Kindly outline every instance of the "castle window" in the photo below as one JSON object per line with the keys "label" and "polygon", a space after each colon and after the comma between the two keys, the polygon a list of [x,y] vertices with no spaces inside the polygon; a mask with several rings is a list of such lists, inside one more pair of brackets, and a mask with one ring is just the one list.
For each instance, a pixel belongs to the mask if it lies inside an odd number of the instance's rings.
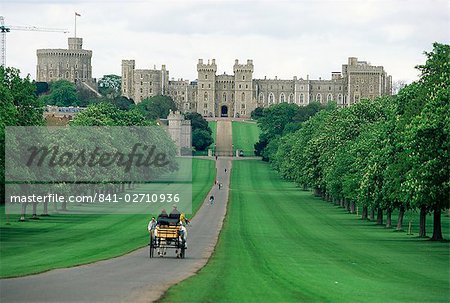
{"label": "castle window", "polygon": [[329,86],[329,90],[331,91],[331,86]]}
{"label": "castle window", "polygon": [[206,91],[204,94],[204,101],[208,101],[208,94]]}
{"label": "castle window", "polygon": [[284,88],[283,84],[281,87],[282,91]]}
{"label": "castle window", "polygon": [[143,93],[143,89],[141,87],[140,89],[140,93]]}
{"label": "castle window", "polygon": [[246,85],[246,89],[248,89],[248,85]]}
{"label": "castle window", "polygon": [[302,92],[300,95],[300,103],[304,103],[304,95]]}
{"label": "castle window", "polygon": [[208,108],[208,103],[204,103],[204,108]]}
{"label": "castle window", "polygon": [[289,103],[294,103],[294,95],[291,93],[289,96]]}
{"label": "castle window", "polygon": [[340,85],[339,90],[342,90],[342,87]]}
{"label": "castle window", "polygon": [[370,85],[369,88],[369,92],[372,93],[373,93],[374,89],[373,85]]}
{"label": "castle window", "polygon": [[69,72],[66,72],[66,76],[64,77],[69,78]]}
{"label": "castle window", "polygon": [[239,84],[239,90],[241,88],[241,84]]}
{"label": "castle window", "polygon": [[124,93],[126,93],[126,89],[124,87],[123,92]]}
{"label": "castle window", "polygon": [[342,94],[338,94],[338,102],[341,103],[342,103]]}
{"label": "castle window", "polygon": [[243,92],[241,96],[241,101],[244,102],[245,100],[245,93]]}
{"label": "castle window", "polygon": [[143,85],[143,81],[142,82],[141,80],[140,85]]}
{"label": "castle window", "polygon": [[208,88],[211,88],[211,84],[208,84]]}
{"label": "castle window", "polygon": [[264,103],[264,95],[265,94],[261,93],[259,95],[259,101],[260,103]]}
{"label": "castle window", "polygon": [[232,92],[231,97],[231,101],[234,101],[234,94]]}
{"label": "castle window", "polygon": [[327,96],[327,101],[332,101],[333,98],[331,93],[330,92]]}
{"label": "castle window", "polygon": [[201,87],[204,88],[204,84],[202,84]]}
{"label": "castle window", "polygon": [[318,86],[318,90],[322,89],[320,88],[322,87]]}
{"label": "castle window", "polygon": [[245,104],[241,104],[241,109],[245,109],[246,105],[245,107]]}
{"label": "castle window", "polygon": [[140,79],[143,79],[143,74],[140,74]]}
{"label": "castle window", "polygon": [[150,88],[149,93],[152,94],[152,88]]}
{"label": "castle window", "polygon": [[205,79],[207,79],[207,75],[205,73]]}
{"label": "castle window", "polygon": [[223,93],[223,99],[222,97],[224,103],[225,101],[226,103],[226,93]]}
{"label": "castle window", "polygon": [[299,88],[302,90],[305,88],[302,86]]}
{"label": "castle window", "polygon": [[242,78],[242,80],[245,80],[245,74]]}
{"label": "castle window", "polygon": [[223,86],[224,90],[226,87],[225,83]]}
{"label": "castle window", "polygon": [[316,101],[318,102],[322,102],[322,96],[319,92],[316,96]]}
{"label": "castle window", "polygon": [[274,94],[271,92],[268,97],[268,105],[270,105],[274,103]]}
{"label": "castle window", "polygon": [[286,102],[284,93],[281,93],[280,95],[279,102],[281,103]]}

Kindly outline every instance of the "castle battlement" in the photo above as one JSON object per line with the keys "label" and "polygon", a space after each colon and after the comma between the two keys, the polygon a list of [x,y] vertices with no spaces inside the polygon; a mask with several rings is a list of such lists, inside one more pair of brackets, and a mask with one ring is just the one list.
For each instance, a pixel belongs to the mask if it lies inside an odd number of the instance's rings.
{"label": "castle battlement", "polygon": [[217,70],[217,66],[215,62],[215,59],[210,60],[206,61],[209,63],[203,63],[203,59],[199,59],[198,62],[197,66],[197,70],[207,71],[211,71],[216,72]]}
{"label": "castle battlement", "polygon": [[[234,74],[216,74],[217,68],[215,59],[207,60],[199,59],[197,65],[198,78],[191,82],[182,79],[169,81],[167,85],[162,81],[163,88],[157,89],[154,76],[147,81],[144,74],[144,78],[136,77],[129,83],[129,78],[122,77],[122,90],[124,95],[129,92],[129,97],[138,103],[142,96],[151,96],[152,92],[159,94],[166,94],[172,97],[181,112],[196,112],[206,117],[250,117],[251,112],[257,107],[268,107],[273,104],[284,103],[293,103],[304,106],[312,102],[324,103],[334,101],[340,106],[348,106],[364,98],[372,99],[381,96],[391,94],[391,77],[387,75],[382,66],[373,66],[365,61],[360,61],[355,57],[350,57],[347,64],[343,64],[341,72],[331,72],[331,79],[310,79],[308,74],[305,79],[295,76],[290,79],[280,79],[276,76],[272,79],[266,77],[262,79],[253,79],[253,60],[247,60],[245,64],[236,59],[233,66]],[[123,63],[122,66],[123,76],[129,65]],[[161,74],[169,78],[168,71]],[[129,63],[134,66],[134,61]]]}

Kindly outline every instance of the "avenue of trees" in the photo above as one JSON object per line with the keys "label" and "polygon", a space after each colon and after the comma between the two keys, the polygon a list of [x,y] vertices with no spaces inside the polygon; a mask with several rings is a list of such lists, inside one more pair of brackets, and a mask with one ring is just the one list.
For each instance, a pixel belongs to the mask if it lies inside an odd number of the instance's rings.
{"label": "avenue of trees", "polygon": [[426,237],[426,215],[433,212],[433,229],[432,240],[442,240],[441,221],[441,213],[449,207],[449,199],[450,101],[450,45],[435,43],[431,52],[426,52],[426,64],[417,66],[420,71],[420,79],[402,88],[397,95],[382,97],[372,100],[364,100],[347,108],[337,108],[330,106],[324,110],[317,110],[302,122],[292,126],[300,109],[295,110],[293,105],[283,104],[273,106],[263,112],[263,116],[257,120],[263,132],[259,143],[262,156],[269,161],[282,177],[295,182],[304,189],[313,189],[316,194],[331,202],[347,208],[349,212],[355,213],[357,205],[362,208],[362,219],[376,219],[378,224],[384,224],[384,214],[386,227],[392,227],[392,211],[398,211],[397,229],[401,230],[405,211],[418,211],[420,215],[419,237]]}

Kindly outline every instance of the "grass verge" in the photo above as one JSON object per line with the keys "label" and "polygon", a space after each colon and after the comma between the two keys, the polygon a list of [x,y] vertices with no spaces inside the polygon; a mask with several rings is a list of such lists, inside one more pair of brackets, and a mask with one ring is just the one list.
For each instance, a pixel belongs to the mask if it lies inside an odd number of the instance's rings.
{"label": "grass verge", "polygon": [[[149,219],[147,214],[129,215],[112,214],[108,215],[93,215],[58,214],[47,217],[41,217],[38,221],[17,222],[19,215],[10,215],[10,225],[6,225],[4,205],[0,209],[0,278],[28,275],[53,269],[67,267],[89,263],[122,255],[143,246],[147,245],[147,224]],[[193,159],[192,209],[194,214],[198,209],[215,181],[215,161],[200,159]]]}
{"label": "grass verge", "polygon": [[[161,302],[400,302],[449,302],[449,242],[435,243],[377,226],[372,222],[362,222],[357,217],[312,196],[310,192],[300,191],[294,184],[281,180],[268,165],[259,161],[235,161],[233,165],[231,197],[227,217],[216,250],[206,266],[196,275],[169,289]],[[449,218],[443,216],[443,228],[445,237],[449,238]]]}
{"label": "grass verge", "polygon": [[248,122],[232,121],[232,136],[234,151],[237,149],[244,151],[244,156],[254,156],[254,145],[259,139],[260,130],[258,126],[255,122]]}

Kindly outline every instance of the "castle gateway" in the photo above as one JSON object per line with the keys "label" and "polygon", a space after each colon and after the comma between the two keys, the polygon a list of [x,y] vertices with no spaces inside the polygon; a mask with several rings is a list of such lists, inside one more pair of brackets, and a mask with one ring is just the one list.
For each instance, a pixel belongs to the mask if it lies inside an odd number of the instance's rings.
{"label": "castle gateway", "polygon": [[257,107],[267,107],[271,105],[286,102],[304,106],[314,101],[324,103],[335,100],[339,106],[349,106],[364,98],[372,99],[384,95],[390,95],[392,88],[392,78],[385,73],[383,66],[373,66],[364,61],[358,61],[355,57],[350,57],[347,64],[342,65],[342,72],[331,72],[331,80],[311,80],[307,75],[306,79],[294,77],[290,80],[274,79],[253,79],[254,66],[252,59],[243,64],[236,59],[233,68],[234,75],[222,74],[217,76],[217,66],[214,58],[205,62],[200,58],[197,64],[198,79],[194,81],[169,79],[169,72],[164,65],[159,69],[135,69],[135,60],[122,60],[122,95],[133,100],[136,104],[146,98],[157,95],[167,95],[172,97],[181,112],[197,112],[205,117],[220,117],[249,118],[252,111]]}

